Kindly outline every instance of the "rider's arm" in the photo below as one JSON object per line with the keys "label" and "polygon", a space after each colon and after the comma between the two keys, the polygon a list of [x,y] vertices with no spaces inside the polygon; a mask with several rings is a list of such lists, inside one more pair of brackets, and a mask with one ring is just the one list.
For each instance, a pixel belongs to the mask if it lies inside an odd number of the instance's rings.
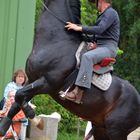
{"label": "rider's arm", "polygon": [[108,29],[113,23],[117,17],[115,16],[117,16],[116,12],[108,9],[109,10],[105,11],[102,15],[101,14],[97,21],[95,25],[93,26],[82,26],[82,32],[84,33],[91,34],[95,34],[100,35]]}

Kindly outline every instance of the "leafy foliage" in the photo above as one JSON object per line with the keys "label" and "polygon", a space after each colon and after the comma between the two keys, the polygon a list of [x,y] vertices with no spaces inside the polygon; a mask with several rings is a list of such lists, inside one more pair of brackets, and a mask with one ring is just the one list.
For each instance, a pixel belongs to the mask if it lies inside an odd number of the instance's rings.
{"label": "leafy foliage", "polygon": [[93,25],[93,23],[95,23],[97,16],[97,11],[94,4],[89,2],[87,1],[89,0],[81,0],[81,21],[83,25]]}
{"label": "leafy foliage", "polygon": [[35,25],[38,20],[39,16],[41,13],[43,9],[43,7],[40,1],[41,0],[36,0],[36,8],[35,21]]}
{"label": "leafy foliage", "polygon": [[75,132],[71,133],[61,132],[63,133],[59,133],[57,140],[83,140],[83,139],[84,134],[82,133],[81,135],[81,132],[78,136]]}
{"label": "leafy foliage", "polygon": [[121,22],[121,33],[120,44],[120,48],[124,50],[124,55],[123,55],[117,59],[118,61],[115,67],[117,73],[123,77],[125,79],[129,80],[138,90],[140,93],[140,71],[139,73],[140,65],[140,60],[139,62],[140,56],[140,31],[139,33],[140,27],[140,15],[139,15],[140,1],[138,0],[122,0],[124,1],[118,0],[120,1],[114,1],[113,3],[115,8],[117,9],[120,16]]}

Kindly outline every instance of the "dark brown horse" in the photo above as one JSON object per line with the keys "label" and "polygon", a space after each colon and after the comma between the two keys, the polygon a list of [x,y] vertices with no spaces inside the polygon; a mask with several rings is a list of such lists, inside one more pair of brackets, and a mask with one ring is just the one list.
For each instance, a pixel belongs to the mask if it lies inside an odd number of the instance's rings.
{"label": "dark brown horse", "polygon": [[17,92],[16,97],[16,102],[12,106],[7,116],[0,124],[0,135],[3,135],[8,128],[11,123],[11,120],[18,111],[22,108],[26,116],[33,119],[35,115],[33,110],[28,106],[27,102],[32,99],[36,95],[41,94],[48,94],[55,100],[67,109],[78,116],[87,120],[89,120],[94,124],[94,128],[91,132],[94,134],[95,140],[127,140],[127,135],[132,131],[136,129],[140,124],[140,97],[136,90],[129,82],[118,77],[113,75],[113,79],[112,83],[110,87],[107,91],[103,91],[99,89],[92,85],[91,90],[86,90],[84,95],[82,99],[83,104],[77,104],[67,100],[62,100],[59,96],[58,92],[64,84],[66,79],[75,68],[76,61],[75,58],[75,53],[82,39],[81,34],[73,31],[68,31],[64,29],[65,21],[70,21],[79,24],[80,14],[80,0],[45,0],[45,5],[52,11],[48,11],[45,7],[40,17],[37,25],[36,32],[34,40],[34,45],[31,53],[27,60],[26,67],[26,72],[28,76],[29,80],[29,84],[22,89]]}

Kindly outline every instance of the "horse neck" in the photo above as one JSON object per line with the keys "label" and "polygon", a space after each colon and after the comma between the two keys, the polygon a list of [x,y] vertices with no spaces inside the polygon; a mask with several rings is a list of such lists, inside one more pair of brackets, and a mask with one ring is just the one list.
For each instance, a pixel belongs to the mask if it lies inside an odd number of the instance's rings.
{"label": "horse neck", "polygon": [[[34,71],[36,70],[37,75],[42,71],[43,71],[41,74],[42,76],[45,69],[45,74],[50,84],[49,85],[55,85],[57,90],[61,84],[61,87],[64,80],[72,71],[75,67],[76,62],[75,61],[75,53],[80,43],[82,38],[80,33],[73,31],[68,31],[64,29],[65,24],[60,21],[45,9],[41,15],[39,21],[37,25],[35,37],[33,51],[31,52],[35,52],[36,56],[32,53],[29,58],[28,61],[28,65],[33,63],[34,65]],[[67,2],[68,0],[49,0],[46,6],[50,9],[52,13],[56,15],[60,18],[65,20],[66,21],[71,21],[70,10],[68,10]],[[71,14],[74,18],[72,19],[78,22],[75,17],[79,14],[79,9],[74,11],[74,16],[72,12]],[[69,1],[71,5],[75,4],[70,2],[77,1],[79,0],[77,0],[70,0]],[[53,87],[52,91],[53,93],[54,89]],[[39,67],[39,71],[38,73],[38,69]]]}
{"label": "horse neck", "polygon": [[[38,29],[42,28],[42,30],[46,30],[45,38],[49,40],[53,38],[55,40],[59,39],[59,40],[63,39],[62,40],[73,38],[74,39],[76,35],[76,38],[81,38],[81,36],[80,34],[76,32],[72,32],[64,31],[65,30],[64,28],[65,24],[54,16],[49,12],[45,9],[45,10],[42,14],[40,18],[42,19],[38,21],[40,21],[39,24],[37,26]],[[70,21],[79,24],[79,22],[78,17],[80,20],[80,9],[79,0],[52,0],[54,1],[49,1],[47,6],[51,12],[61,19],[65,22]],[[74,7],[73,8],[73,9],[70,8]]]}

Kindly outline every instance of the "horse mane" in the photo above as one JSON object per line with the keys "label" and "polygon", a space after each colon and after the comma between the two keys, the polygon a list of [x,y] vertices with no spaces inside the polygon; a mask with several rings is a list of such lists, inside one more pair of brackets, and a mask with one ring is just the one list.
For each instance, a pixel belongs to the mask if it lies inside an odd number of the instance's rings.
{"label": "horse mane", "polygon": [[80,7],[81,9],[81,4],[80,0],[66,0],[66,5],[67,3],[68,10],[71,15],[70,16],[72,20],[72,22],[79,24],[82,22],[80,22],[81,16],[81,12]]}

